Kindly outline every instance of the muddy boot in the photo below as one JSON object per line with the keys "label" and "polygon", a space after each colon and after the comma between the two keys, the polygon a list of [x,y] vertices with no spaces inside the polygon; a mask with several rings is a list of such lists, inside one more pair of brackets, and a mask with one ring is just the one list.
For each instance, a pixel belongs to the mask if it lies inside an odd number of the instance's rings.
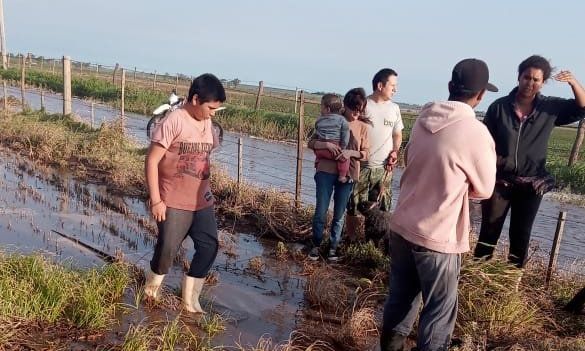
{"label": "muddy boot", "polygon": [[203,311],[199,302],[199,297],[201,293],[205,278],[196,278],[185,275],[183,280],[182,287],[182,292],[183,306],[186,311],[193,313],[200,313],[204,314],[205,312]]}
{"label": "muddy boot", "polygon": [[407,336],[398,333],[394,331],[386,332],[382,331],[380,339],[380,347],[381,351],[403,351],[407,337]]}
{"label": "muddy boot", "polygon": [[144,289],[145,296],[153,299],[157,299],[159,295],[158,292],[161,284],[165,275],[159,275],[149,270],[147,274]]}
{"label": "muddy boot", "polygon": [[362,220],[359,216],[353,216],[347,215],[345,221],[345,240],[350,243],[358,242],[359,240],[358,236],[361,234]]}

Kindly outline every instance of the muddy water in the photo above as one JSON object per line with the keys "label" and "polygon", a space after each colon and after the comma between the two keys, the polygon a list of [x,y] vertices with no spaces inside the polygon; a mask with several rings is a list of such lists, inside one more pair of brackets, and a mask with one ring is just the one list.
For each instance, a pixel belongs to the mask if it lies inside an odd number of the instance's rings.
{"label": "muddy water", "polygon": [[[238,136],[243,138],[243,175],[245,180],[257,185],[274,187],[288,193],[295,193],[296,146],[277,142],[270,142],[251,137],[226,133],[224,144],[214,155],[215,160],[225,168],[232,177],[237,175]],[[560,249],[560,259],[564,265],[572,265],[571,269],[583,269],[585,246],[585,209],[576,206],[560,203],[545,196],[534,225],[532,246],[538,255],[546,255],[550,250],[557,223],[556,218],[560,210],[569,212]],[[313,155],[311,150],[305,148],[303,156],[302,188],[301,195],[302,201],[308,204],[314,204]],[[128,113],[126,126],[129,135],[146,146],[146,130],[147,117],[136,114]],[[119,112],[109,107],[96,105],[95,124],[118,117]],[[90,108],[86,101],[73,99],[73,112],[89,123]],[[59,95],[47,95],[45,102],[46,109],[53,112],[62,112],[62,103]],[[33,108],[40,108],[40,98],[38,94],[28,93],[26,99]],[[399,187],[400,169],[393,177],[394,204],[396,203]],[[478,227],[481,216],[480,210],[476,207],[473,213],[474,224]],[[510,221],[506,221],[502,237],[502,241],[507,241],[507,232]],[[9,95],[20,96],[20,90],[9,88]]]}
{"label": "muddy water", "polygon": [[[152,223],[146,217],[145,204],[135,199],[109,197],[102,187],[79,183],[62,173],[57,173],[45,168],[39,168],[0,149],[0,169],[3,175],[0,179],[0,246],[3,251],[25,253],[42,252],[53,257],[58,261],[76,268],[101,266],[105,262],[93,252],[56,233],[61,233],[113,256],[122,254],[125,260],[144,268],[148,267],[148,262],[152,255],[154,240],[152,230],[143,223]],[[268,334],[275,340],[286,340],[295,327],[296,313],[302,304],[304,281],[295,274],[299,269],[294,263],[277,261],[272,255],[273,249],[271,243],[259,241],[253,236],[243,233],[232,234],[220,229],[221,249],[213,268],[219,279],[216,285],[205,289],[202,301],[207,308],[228,318],[227,330],[213,341],[219,345],[234,345],[234,340],[247,344],[255,344],[261,335]],[[141,309],[123,318],[126,323],[137,323],[146,318],[150,320],[173,319],[177,313],[173,311],[148,311]],[[166,290],[171,291],[178,289],[183,272],[183,260],[179,259],[165,279]],[[260,256],[266,265],[260,274],[254,274],[248,269],[249,259]],[[187,239],[183,247],[185,258],[189,259],[193,253],[192,243]]]}

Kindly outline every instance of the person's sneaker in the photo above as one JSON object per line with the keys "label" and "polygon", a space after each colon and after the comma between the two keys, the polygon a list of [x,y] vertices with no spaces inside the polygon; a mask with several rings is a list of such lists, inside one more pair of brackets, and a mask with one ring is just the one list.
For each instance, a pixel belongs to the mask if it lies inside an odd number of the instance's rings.
{"label": "person's sneaker", "polygon": [[319,259],[319,248],[317,247],[313,247],[310,252],[308,256],[309,259],[313,261],[315,261]]}
{"label": "person's sneaker", "polygon": [[328,261],[333,262],[337,262],[339,259],[339,255],[338,257],[337,250],[335,249],[330,249],[328,253],[328,258],[327,256]]}

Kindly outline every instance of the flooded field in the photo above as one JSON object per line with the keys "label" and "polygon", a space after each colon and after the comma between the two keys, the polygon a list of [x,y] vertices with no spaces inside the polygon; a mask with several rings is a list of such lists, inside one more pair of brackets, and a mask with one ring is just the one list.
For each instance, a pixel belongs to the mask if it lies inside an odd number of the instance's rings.
{"label": "flooded field", "polygon": [[[135,199],[109,196],[101,186],[77,183],[66,174],[39,167],[11,154],[6,150],[0,150],[0,168],[3,174],[0,185],[0,245],[5,252],[31,253],[40,252],[54,258],[58,262],[76,268],[86,268],[104,265],[104,260],[94,251],[83,246],[85,245],[109,255],[118,257],[141,268],[147,268],[155,240],[154,224],[148,219],[144,202]],[[276,341],[287,340],[296,323],[297,311],[302,307],[304,280],[298,273],[300,269],[292,261],[284,262],[275,258],[273,243],[256,239],[253,235],[229,232],[223,229],[220,232],[221,249],[212,271],[218,282],[204,289],[202,301],[205,308],[221,315],[227,320],[226,330],[213,340],[216,345],[255,344],[263,334],[268,334]],[[140,307],[129,315],[121,316],[121,329],[126,330],[128,324],[135,324],[145,320],[161,320],[174,319],[178,311],[162,309],[144,309]],[[192,242],[186,241],[180,255],[164,282],[166,290],[172,292],[178,289],[184,269],[184,259],[189,259],[193,252]],[[133,304],[129,295],[126,303]],[[256,262],[260,266],[254,266],[249,262]],[[117,338],[115,332],[110,338]]]}
{"label": "flooded field", "polygon": [[[279,142],[272,142],[234,133],[226,133],[223,145],[213,155],[216,164],[220,165],[233,177],[237,177],[238,150],[238,138],[243,138],[243,174],[245,181],[258,186],[275,188],[286,193],[295,194],[296,146]],[[551,248],[557,223],[558,211],[568,211],[564,234],[561,244],[559,256],[560,262],[566,269],[582,271],[584,267],[585,238],[582,234],[585,230],[585,208],[553,201],[550,196],[545,196],[534,225],[532,246],[536,255],[547,255]],[[303,169],[301,199],[305,204],[314,204],[314,158],[311,150],[305,148],[303,158]],[[127,112],[126,125],[127,134],[141,145],[147,145],[146,128],[148,117]],[[94,124],[98,124],[118,117],[119,111],[110,107],[96,104]],[[86,122],[90,123],[90,107],[86,101],[73,98],[73,112]],[[55,112],[63,111],[60,95],[46,94],[45,106],[48,111]],[[398,168],[393,177],[393,205],[397,201],[401,172]],[[32,108],[40,108],[40,97],[38,93],[28,92],[26,98]],[[478,204],[474,204],[472,214],[476,233],[481,219],[481,211]],[[505,223],[501,240],[506,243],[509,219]],[[19,97],[20,91],[10,87],[9,94]]]}

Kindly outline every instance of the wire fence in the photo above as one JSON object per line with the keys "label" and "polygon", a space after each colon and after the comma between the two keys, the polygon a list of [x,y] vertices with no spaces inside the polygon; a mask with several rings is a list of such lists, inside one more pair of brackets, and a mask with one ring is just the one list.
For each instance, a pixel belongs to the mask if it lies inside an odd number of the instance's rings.
{"label": "wire fence", "polygon": [[[298,158],[296,145],[288,143],[271,142],[244,135],[227,133],[221,147],[213,155],[214,161],[227,171],[230,176],[237,177],[239,169],[242,169],[244,181],[260,187],[271,187],[285,193],[299,196],[302,203],[309,205],[314,204],[315,199],[314,168],[314,157],[312,151],[305,148],[300,159],[302,168],[300,182],[297,182],[296,166]],[[559,253],[559,267],[563,270],[583,275],[585,265],[583,255],[585,251],[585,210],[578,207],[564,208],[554,201],[544,201],[534,226],[533,255],[546,256],[552,250],[559,210],[567,210],[569,214],[565,222],[565,232],[561,242]],[[43,108],[50,112],[61,112],[63,107],[63,95],[25,85],[24,94],[21,88],[10,86],[6,92],[13,104],[24,97],[26,108],[37,109]],[[78,98],[72,98],[72,113],[81,120],[94,127],[120,117],[123,113],[114,107]],[[144,72],[135,69],[130,71],[126,79],[137,84],[167,92],[171,89],[183,90],[185,94],[192,77]],[[146,127],[149,116],[132,113],[124,113],[126,133],[140,145],[147,146]],[[114,72],[122,68],[100,64],[92,64],[72,61],[72,75],[100,76],[104,78],[116,79]],[[33,57],[28,66],[37,66],[40,71],[61,71],[60,60]],[[256,97],[257,93],[243,82],[231,82],[227,81],[223,84],[235,86],[227,93]],[[295,97],[291,91],[284,92],[276,88],[270,93],[276,100],[295,103]],[[398,182],[400,170],[393,179],[394,204],[398,193]],[[414,123],[415,118],[407,115],[403,118],[407,125]],[[239,154],[240,142],[243,147],[243,154]],[[252,102],[246,100],[243,104],[247,106]],[[291,110],[299,107],[290,105]],[[16,64],[12,55],[12,65]],[[21,108],[17,103],[13,108]],[[556,147],[562,151],[567,148]],[[300,183],[300,189],[295,188]]]}

